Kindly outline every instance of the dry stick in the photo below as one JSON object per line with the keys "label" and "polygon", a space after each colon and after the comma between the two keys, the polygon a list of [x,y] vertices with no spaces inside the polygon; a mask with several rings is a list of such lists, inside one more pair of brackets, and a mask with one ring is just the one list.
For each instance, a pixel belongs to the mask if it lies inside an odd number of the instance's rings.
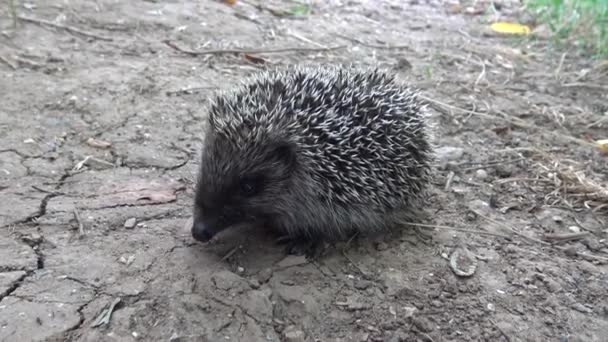
{"label": "dry stick", "polygon": [[543,235],[544,239],[551,241],[557,241],[562,242],[569,241],[578,240],[585,237],[590,234],[587,232],[582,232],[578,233],[574,233],[556,234],[545,234]]}
{"label": "dry stick", "polygon": [[16,70],[17,68],[17,66],[16,66],[12,63],[6,58],[2,56],[0,56],[0,62],[2,62],[9,66],[12,70]]}
{"label": "dry stick", "polygon": [[73,211],[75,219],[76,219],[79,227],[79,232],[81,235],[85,235],[84,226],[79,213],[78,209],[75,207]]}
{"label": "dry stick", "polygon": [[499,161],[484,163],[482,163],[474,167],[462,168],[457,169],[460,171],[468,171],[480,169],[491,166],[502,165],[509,164],[517,162],[524,160],[527,160],[527,158],[514,158],[516,159],[512,159]]}
{"label": "dry stick", "polygon": [[507,225],[497,221],[482,214],[475,210],[472,210],[475,214],[479,216],[492,223],[502,227],[512,232],[517,235],[526,239],[530,241],[545,245],[550,245],[550,243],[530,237],[522,233]]}
{"label": "dry stick", "polygon": [[431,103],[453,110],[459,111],[466,114],[470,114],[483,117],[505,121],[514,125],[519,126],[525,128],[529,128],[531,127],[528,123],[523,122],[519,119],[516,120],[521,122],[516,122],[513,120],[485,113],[477,112],[472,110],[468,110],[461,108],[436,100],[430,98],[425,96],[419,95],[420,98]]}
{"label": "dry stick", "polygon": [[293,52],[304,51],[304,52],[327,51],[336,50],[346,48],[346,46],[338,46],[323,48],[313,48],[295,47],[272,49],[223,49],[205,50],[199,51],[187,50],[182,48],[178,46],[174,43],[168,40],[162,40],[163,43],[177,51],[193,56],[197,56],[219,54],[250,54],[273,53]]}
{"label": "dry stick", "polygon": [[485,113],[478,112],[461,108],[436,100],[429,98],[425,96],[419,95],[420,98],[434,104],[450,109],[462,112],[462,113],[474,115],[491,119],[495,119],[504,121],[520,127],[529,129],[536,128],[542,131],[577,143],[582,146],[586,146],[595,147],[595,144],[578,138],[567,135],[562,134],[559,132],[544,130],[542,128],[533,126],[520,119],[514,117],[510,117],[513,119],[508,119],[504,117],[500,117],[493,115]]}
{"label": "dry stick", "polygon": [[560,61],[555,73],[555,79],[559,81],[559,76],[564,63],[567,52],[566,52],[562,54]]}
{"label": "dry stick", "polygon": [[113,39],[108,37],[102,36],[89,32],[78,29],[74,27],[63,25],[42,19],[32,18],[20,15],[18,15],[18,19],[22,20],[26,22],[34,23],[40,25],[45,25],[61,29],[63,29],[72,33],[78,34],[89,37],[105,41],[112,41]]}
{"label": "dry stick", "polygon": [[372,48],[383,49],[407,49],[412,47],[409,45],[383,45],[366,43],[362,41],[355,38],[346,36],[338,33],[333,34],[337,36],[355,43],[364,46]]}
{"label": "dry stick", "polygon": [[608,92],[608,86],[599,85],[595,84],[584,83],[580,82],[576,82],[572,83],[568,83],[559,85],[562,87],[579,87],[595,89],[602,90],[607,90]]}
{"label": "dry stick", "polygon": [[446,230],[450,230],[477,234],[482,235],[486,235],[500,237],[504,238],[511,241],[511,237],[503,234],[488,232],[479,230],[460,228],[455,227],[438,225],[430,224],[426,224],[410,222],[403,222],[404,224],[409,225],[426,228],[434,228]]}

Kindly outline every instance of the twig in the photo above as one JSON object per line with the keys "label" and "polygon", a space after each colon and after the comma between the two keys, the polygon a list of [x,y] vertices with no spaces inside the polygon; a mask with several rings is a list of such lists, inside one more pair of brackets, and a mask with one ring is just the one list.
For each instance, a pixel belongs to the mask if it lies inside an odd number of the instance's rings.
{"label": "twig", "polygon": [[226,254],[220,261],[220,262],[224,262],[225,261],[237,252],[241,247],[242,246],[238,245],[235,247]]}
{"label": "twig", "polygon": [[14,56],[14,59],[19,63],[27,65],[33,68],[34,69],[38,69],[44,66],[45,65],[28,59],[26,59],[18,56]]}
{"label": "twig", "polygon": [[16,70],[17,68],[17,66],[15,65],[6,58],[0,55],[0,62],[2,62],[9,66],[12,70]]}
{"label": "twig", "polygon": [[23,21],[33,23],[40,25],[45,25],[57,28],[62,29],[75,34],[79,34],[84,36],[101,40],[106,41],[112,41],[113,39],[108,37],[102,36],[86,31],[70,26],[60,24],[49,21],[42,19],[33,18],[20,15],[18,15],[17,18]]}
{"label": "twig", "polygon": [[545,245],[550,245],[550,244],[544,241],[533,238],[526,235],[503,223],[497,221],[493,219],[482,214],[475,210],[472,210],[475,214],[479,216],[492,223],[502,227],[512,232],[517,235],[526,239],[530,241]]}
{"label": "twig", "polygon": [[[485,163],[481,163],[475,167],[471,167],[459,169],[461,171],[470,171],[484,168],[490,166],[502,165],[509,164],[517,162],[524,160],[527,160],[527,158],[520,158],[510,159],[504,160]],[[466,162],[469,163],[470,165],[470,162]]]}
{"label": "twig", "polygon": [[486,73],[486,69],[485,62],[481,61],[482,70],[474,83],[474,87],[476,88],[479,82],[485,77]]}
{"label": "twig", "polygon": [[428,228],[432,228],[457,231],[469,233],[473,233],[481,235],[486,235],[499,237],[504,238],[511,241],[511,237],[503,234],[471,229],[461,228],[454,227],[430,224],[426,224],[410,222],[402,222],[405,224],[419,227]]}
{"label": "twig", "polygon": [[590,233],[586,232],[582,232],[580,233],[576,233],[554,234],[544,234],[543,238],[548,241],[561,242],[569,241],[578,240],[588,235]]}
{"label": "twig", "polygon": [[608,86],[594,84],[578,82],[573,82],[575,83],[568,83],[559,85],[562,87],[578,87],[589,88],[593,89],[604,90],[608,91]]}
{"label": "twig", "polygon": [[450,171],[447,177],[446,182],[444,187],[444,191],[446,192],[449,191],[452,182],[455,175],[456,174],[452,171]]}
{"label": "twig", "polygon": [[338,46],[323,48],[298,47],[294,47],[271,49],[219,49],[196,51],[184,49],[178,46],[174,43],[168,40],[163,40],[162,42],[175,50],[192,56],[214,55],[225,54],[253,54],[272,53],[295,52],[305,52],[328,51],[343,49],[347,46]]}
{"label": "twig", "polygon": [[562,54],[561,58],[555,73],[555,79],[559,81],[559,75],[563,66],[564,61],[567,54],[567,52],[566,52]]}
{"label": "twig", "polygon": [[53,190],[47,190],[37,186],[38,185],[32,185],[31,187],[34,189],[44,193],[50,194],[56,196],[66,195],[64,193],[52,191]]}
{"label": "twig", "polygon": [[290,31],[288,34],[297,39],[309,44],[312,44],[324,49],[325,49],[329,48],[325,45],[311,40],[294,32]]}
{"label": "twig", "polygon": [[75,207],[73,211],[75,219],[76,219],[79,227],[79,231],[80,235],[85,235],[84,226],[84,225],[81,219],[78,209]]}
{"label": "twig", "polygon": [[497,116],[485,113],[478,112],[461,108],[436,100],[430,98],[422,95],[419,95],[420,98],[433,104],[438,105],[442,107],[461,112],[465,114],[476,115],[476,116],[485,117],[491,119],[495,119],[504,121],[523,128],[530,128],[530,125],[518,119],[516,121],[502,117]]}
{"label": "twig", "polygon": [[342,254],[364,277],[370,277],[370,274],[362,269],[359,265],[352,260],[344,249],[341,250]]}
{"label": "twig", "polygon": [[411,49],[412,45],[385,45],[373,44],[367,43],[355,38],[343,35],[338,33],[333,34],[339,37],[350,41],[360,45],[372,48],[381,49]]}
{"label": "twig", "polygon": [[191,94],[201,90],[213,90],[217,89],[217,87],[209,86],[201,86],[199,87],[193,87],[185,88],[177,90],[168,91],[167,90],[165,94],[168,96],[174,95]]}

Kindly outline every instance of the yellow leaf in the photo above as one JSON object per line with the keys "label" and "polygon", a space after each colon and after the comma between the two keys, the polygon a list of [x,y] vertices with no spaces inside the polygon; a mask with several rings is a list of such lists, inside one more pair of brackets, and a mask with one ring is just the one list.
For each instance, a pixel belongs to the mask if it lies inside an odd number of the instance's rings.
{"label": "yellow leaf", "polygon": [[528,26],[516,23],[504,22],[496,22],[491,24],[491,27],[495,32],[511,34],[529,34],[530,30]]}
{"label": "yellow leaf", "polygon": [[599,148],[604,154],[608,155],[608,139],[597,140],[596,142]]}

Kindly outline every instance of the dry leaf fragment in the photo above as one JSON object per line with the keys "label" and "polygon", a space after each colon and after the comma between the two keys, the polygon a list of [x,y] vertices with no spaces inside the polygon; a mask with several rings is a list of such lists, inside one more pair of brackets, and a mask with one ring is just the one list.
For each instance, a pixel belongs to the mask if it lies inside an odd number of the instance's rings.
{"label": "dry leaf fragment", "polygon": [[244,58],[252,63],[257,64],[262,64],[266,63],[266,59],[265,61],[263,58],[251,55],[246,53],[245,55],[244,53]]}
{"label": "dry leaf fragment", "polygon": [[512,34],[530,34],[530,29],[528,26],[517,23],[503,22],[496,22],[491,24],[492,30],[499,33]]}
{"label": "dry leaf fragment", "polygon": [[608,156],[608,139],[604,139],[596,141],[598,147],[604,154]]}
{"label": "dry leaf fragment", "polygon": [[93,138],[89,138],[87,141],[87,144],[92,147],[105,149],[111,147],[111,143]]}
{"label": "dry leaf fragment", "polygon": [[234,5],[236,2],[236,0],[223,0],[223,2],[229,5]]}

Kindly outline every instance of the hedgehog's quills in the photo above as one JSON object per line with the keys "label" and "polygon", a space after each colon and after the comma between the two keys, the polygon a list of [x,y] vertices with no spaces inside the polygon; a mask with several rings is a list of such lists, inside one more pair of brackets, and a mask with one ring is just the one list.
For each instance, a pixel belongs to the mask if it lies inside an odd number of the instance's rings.
{"label": "hedgehog's quills", "polygon": [[280,232],[295,241],[339,240],[351,237],[356,232],[367,233],[396,227],[407,221],[414,207],[424,195],[431,176],[432,149],[424,106],[417,100],[415,91],[397,83],[393,76],[377,69],[363,70],[356,68],[298,66],[261,73],[230,92],[216,96],[210,108],[204,139],[194,207],[193,238],[205,242],[224,229],[242,223],[265,226]]}

